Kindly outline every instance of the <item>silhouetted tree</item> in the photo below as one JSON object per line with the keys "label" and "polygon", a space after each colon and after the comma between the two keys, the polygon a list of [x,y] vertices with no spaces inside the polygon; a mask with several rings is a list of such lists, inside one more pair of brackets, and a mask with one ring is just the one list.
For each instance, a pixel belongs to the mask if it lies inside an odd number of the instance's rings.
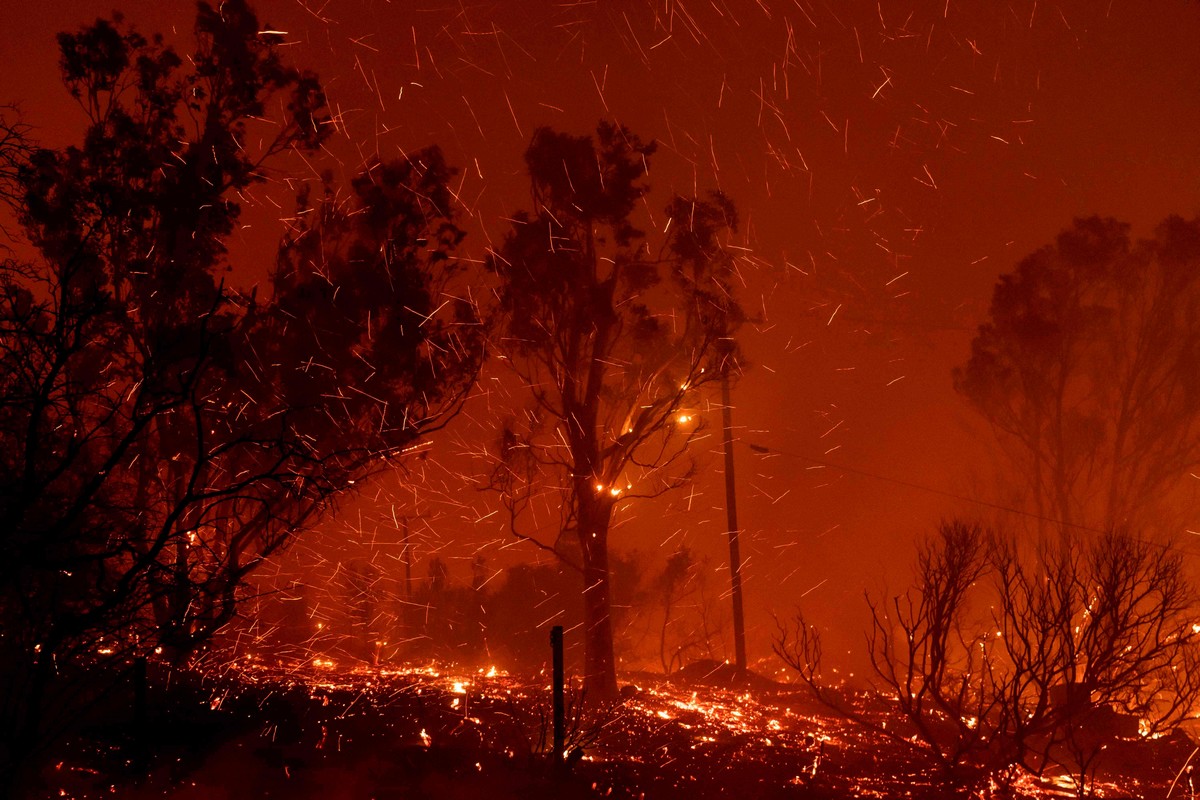
{"label": "silhouetted tree", "polygon": [[1115,733],[1159,735],[1200,714],[1200,630],[1195,623],[1198,596],[1184,566],[1181,553],[1127,532],[1115,532],[1085,540],[1069,537],[1032,555],[1021,555],[1012,539],[997,539],[992,550],[998,606],[994,621],[1006,663],[1005,678],[999,685],[1012,751],[1021,766],[1039,775],[1050,764],[1067,768],[1081,796],[1087,791],[1096,762]]}
{"label": "silhouetted tree", "polygon": [[[568,628],[581,622],[582,611],[575,572],[558,563],[539,564],[518,564],[506,570],[502,576],[490,584],[485,600],[488,622],[486,632],[488,650],[498,663],[510,670],[535,671],[545,668],[549,662],[550,652],[547,646],[550,625],[562,625]],[[573,656],[572,642],[567,638],[568,657]]]}
{"label": "silhouetted tree", "polygon": [[907,725],[881,722],[879,715],[847,700],[821,680],[821,636],[799,616],[793,626],[782,627],[774,649],[823,702],[861,724],[927,752],[964,791],[1018,767],[1040,776],[1051,764],[1068,770],[1081,797],[1086,793],[1101,754],[1116,735],[1157,735],[1197,716],[1200,688],[1195,666],[1200,655],[1200,629],[1194,623],[1197,595],[1187,578],[1180,554],[1121,531],[1085,541],[1073,536],[1047,542],[1039,550],[1021,554],[1012,539],[988,536],[979,527],[956,522],[942,525],[938,536],[921,546],[916,563],[914,589],[885,603],[870,602],[872,625],[867,644],[875,681],[885,709],[898,711]]}
{"label": "silhouetted tree", "polygon": [[21,121],[18,110],[11,106],[0,105],[0,200],[10,204],[20,196],[19,172],[33,149],[29,127]]}
{"label": "silhouetted tree", "polygon": [[[449,171],[379,167],[355,183],[362,221],[350,226],[331,204],[284,243],[274,298],[266,302],[227,289],[221,274],[230,269],[224,242],[241,216],[235,199],[263,180],[270,159],[319,146],[329,128],[318,81],[280,62],[277,35],[266,32],[244,1],[230,0],[218,8],[198,4],[195,52],[186,64],[157,37],[147,40],[117,18],[59,37],[64,82],[89,117],[83,144],[60,151],[38,150],[21,169],[21,220],[41,259],[32,265],[4,262],[0,282],[0,550],[0,606],[6,769],[31,764],[34,751],[60,731],[104,678],[156,649],[181,660],[233,616],[244,576],[313,521],[340,493],[391,463],[420,435],[455,410],[480,361],[481,349],[466,353],[459,305],[438,294],[459,238],[447,207],[412,192],[432,188]],[[309,246],[326,228],[346,249]],[[285,110],[283,120],[268,121],[270,98]],[[342,280],[345,297],[326,285]],[[339,262],[345,252],[371,255]]]}
{"label": "silhouetted tree", "polygon": [[[457,225],[449,183],[455,173],[436,146],[415,151],[391,162],[370,161],[352,184],[353,198],[342,202],[329,179],[319,208],[309,209],[307,193],[302,193],[294,227],[284,243],[273,279],[273,301],[260,312],[262,367],[271,371],[274,361],[290,366],[311,355],[317,356],[304,370],[274,368],[289,407],[304,410],[303,426],[319,449],[335,449],[348,433],[401,447],[408,445],[418,432],[429,433],[448,421],[471,387],[482,359],[484,332],[463,277],[465,266],[454,255],[465,234]],[[337,414],[328,415],[330,389],[336,394]]]}
{"label": "silhouetted tree", "polygon": [[905,743],[917,742],[952,780],[970,788],[992,767],[993,722],[1000,703],[987,635],[976,642],[969,608],[979,580],[988,573],[986,533],[978,526],[953,522],[940,525],[937,536],[920,544],[915,562],[915,589],[884,602],[867,598],[873,620],[866,645],[874,676],[873,684],[911,725],[911,729],[876,721],[868,709],[861,708],[821,681],[822,655],[820,634],[799,616],[792,627],[781,626],[774,650],[825,703],[856,722]]}
{"label": "silhouetted tree", "polygon": [[659,659],[665,673],[669,675],[686,664],[689,658],[699,654],[715,660],[712,639],[717,633],[711,618],[713,614],[712,598],[706,579],[709,565],[707,559],[697,560],[688,548],[682,546],[669,556],[663,570],[656,578],[651,589],[661,608],[663,617],[659,633]]}
{"label": "silhouetted tree", "polygon": [[379,570],[372,562],[362,559],[357,559],[342,565],[340,572],[344,604],[348,618],[350,633],[347,648],[356,658],[367,663],[376,663],[379,656],[381,636],[383,632],[381,622],[382,608],[380,583],[382,578]]}
{"label": "silhouetted tree", "polygon": [[467,585],[453,580],[449,567],[440,557],[434,557],[428,564],[428,576],[414,594],[414,609],[419,635],[404,649],[409,657],[425,658],[475,667],[485,666],[487,653],[483,625],[482,593],[472,585]]}
{"label": "silhouetted tree", "polygon": [[[477,593],[477,601],[484,604],[486,649],[492,662],[512,671],[536,672],[548,668],[551,653],[547,643],[551,625],[562,625],[568,630],[576,630],[583,620],[583,599],[578,588],[578,573],[560,561],[535,565],[517,564],[495,577]],[[614,609],[613,614],[614,631],[618,642],[629,644],[636,642],[637,619],[645,605],[645,590],[636,559],[616,551],[610,561]],[[568,671],[576,671],[583,666],[583,647],[578,637],[568,636],[565,642],[565,654]]]}
{"label": "silhouetted tree", "polygon": [[1171,217],[1160,225],[1153,239],[1133,243],[1127,225],[1111,219],[1079,219],[1052,244],[1023,260],[1014,272],[1001,278],[994,292],[989,322],[979,328],[968,363],[954,373],[956,388],[990,424],[1012,461],[1018,496],[1029,497],[1030,511],[1062,523],[1063,532],[1075,525],[1096,527],[1160,525],[1173,513],[1172,495],[1200,462],[1200,222]]}
{"label": "silhouetted tree", "polygon": [[608,534],[615,510],[636,499],[660,494],[683,482],[686,447],[698,425],[677,419],[707,383],[719,377],[723,359],[737,358],[730,338],[742,319],[732,291],[733,261],[720,238],[737,223],[732,203],[718,192],[703,200],[676,198],[667,206],[662,248],[655,255],[633,220],[634,209],[647,192],[644,177],[654,149],[622,126],[601,122],[593,139],[538,129],[525,155],[534,209],[516,213],[512,230],[488,264],[499,278],[504,329],[498,348],[529,390],[533,402],[518,425],[505,433],[496,479],[516,519],[536,494],[535,485],[558,485],[559,535],[573,538],[583,581],[587,690],[596,698],[616,693]]}

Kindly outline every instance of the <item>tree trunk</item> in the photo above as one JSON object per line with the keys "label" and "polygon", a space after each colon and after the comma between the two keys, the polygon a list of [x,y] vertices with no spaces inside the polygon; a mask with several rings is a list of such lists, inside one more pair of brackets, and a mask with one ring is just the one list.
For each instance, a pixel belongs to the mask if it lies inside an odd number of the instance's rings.
{"label": "tree trunk", "polygon": [[594,502],[581,503],[578,532],[580,537],[583,562],[583,578],[585,666],[585,690],[589,698],[600,701],[613,699],[618,695],[614,650],[614,640],[611,616],[611,588],[607,542],[608,523],[611,516],[611,507]]}
{"label": "tree trunk", "polygon": [[139,778],[148,771],[152,746],[149,735],[148,676],[148,660],[144,654],[135,659],[131,679],[133,691],[132,725],[134,742],[133,753],[133,766]]}

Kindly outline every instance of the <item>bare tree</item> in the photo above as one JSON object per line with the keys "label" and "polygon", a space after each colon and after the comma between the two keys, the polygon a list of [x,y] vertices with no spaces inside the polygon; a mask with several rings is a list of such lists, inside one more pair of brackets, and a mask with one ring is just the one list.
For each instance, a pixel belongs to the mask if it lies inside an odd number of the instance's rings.
{"label": "bare tree", "polygon": [[[737,224],[733,205],[720,193],[705,200],[676,198],[667,207],[662,248],[655,255],[631,217],[647,190],[643,180],[654,148],[623,127],[602,122],[594,139],[539,129],[526,153],[534,210],[516,214],[512,231],[488,263],[499,278],[504,324],[498,350],[517,372],[533,403],[505,434],[495,481],[518,520],[536,499],[537,484],[555,487],[559,535],[571,539],[583,580],[587,690],[598,698],[616,695],[608,536],[614,513],[637,499],[658,495],[680,485],[688,474],[687,446],[699,427],[691,412],[702,389],[720,376],[723,361],[737,358],[731,337],[742,318],[732,292],[733,258],[722,246],[722,235]],[[561,541],[546,546],[563,552]]]}
{"label": "bare tree", "polygon": [[1200,654],[1200,631],[1194,624],[1197,594],[1186,575],[1181,554],[1128,532],[1115,532],[1086,541],[1072,536],[1023,556],[1011,540],[997,543],[993,549],[998,607],[995,622],[1005,659],[1005,676],[1000,686],[1012,756],[1023,768],[1039,774],[1052,764],[1068,768],[1082,794],[1104,745],[1116,733],[1158,735],[1196,717],[1200,680],[1194,667]]}
{"label": "bare tree", "polygon": [[893,724],[822,682],[821,634],[799,616],[790,627],[781,625],[773,648],[825,704],[858,723],[907,745],[916,740],[954,782],[969,788],[989,771],[994,734],[992,723],[1000,713],[995,660],[986,635],[971,632],[968,624],[977,584],[988,571],[986,532],[978,526],[955,521],[941,524],[936,536],[920,545],[914,568],[915,588],[886,602],[867,598],[873,622],[865,643],[875,678],[874,687],[908,723],[908,727]]}
{"label": "bare tree", "polygon": [[[776,651],[823,702],[856,721],[903,742],[915,742],[967,791],[988,776],[1004,776],[1015,766],[1040,776],[1051,766],[1068,770],[1081,797],[1086,793],[1104,749],[1115,735],[1156,735],[1196,716],[1200,685],[1193,668],[1200,653],[1200,630],[1193,623],[1196,596],[1186,577],[1180,555],[1129,533],[1117,532],[1085,543],[1072,536],[1023,553],[1012,540],[990,537],[977,527],[953,522],[940,527],[939,537],[921,547],[916,563],[916,587],[887,606],[873,603],[868,649],[884,712],[898,713],[907,724],[899,728],[860,704],[851,703],[821,680],[820,634],[800,618],[777,637]],[[986,603],[994,609],[987,615],[970,612]]]}

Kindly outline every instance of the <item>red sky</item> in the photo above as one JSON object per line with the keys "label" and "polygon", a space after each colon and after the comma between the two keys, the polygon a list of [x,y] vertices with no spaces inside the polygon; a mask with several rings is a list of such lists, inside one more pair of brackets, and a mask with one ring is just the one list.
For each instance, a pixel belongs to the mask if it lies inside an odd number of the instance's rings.
{"label": "red sky", "polygon": [[[385,157],[436,141],[462,170],[459,191],[476,258],[529,196],[520,176],[522,150],[539,124],[584,133],[605,115],[662,144],[650,168],[655,212],[676,192],[719,186],[732,196],[743,215],[745,304],[765,319],[744,337],[752,366],[736,391],[738,437],[782,453],[766,457],[738,450],[749,606],[761,656],[772,610],[785,615],[801,595],[819,614],[855,605],[862,588],[901,581],[912,537],[971,505],[897,480],[956,495],[986,496],[987,439],[951,389],[950,369],[965,358],[972,330],[984,317],[995,278],[1078,216],[1096,213],[1121,217],[1144,235],[1167,213],[1200,213],[1200,5],[1179,0],[1034,1],[659,0],[459,2],[388,0],[264,0],[256,5],[264,25],[287,32],[291,62],[319,71],[343,126],[331,150],[345,175],[375,151]],[[77,138],[82,118],[57,81],[53,34],[119,8],[144,31],[160,30],[185,42],[194,7],[188,2],[61,0],[12,8],[0,30],[0,102],[17,101],[47,145]],[[668,509],[633,510],[616,545],[658,551],[664,526],[699,550],[719,554],[724,529],[719,459],[706,456],[694,493],[676,496]],[[434,516],[425,543],[468,559],[480,543],[497,564],[529,550],[498,552],[504,536],[483,495],[455,487],[453,470],[425,465],[467,509],[437,500],[418,511]],[[286,189],[265,190],[234,253],[244,276],[262,275],[280,230],[272,201],[287,203]],[[437,449],[444,454],[485,439],[496,406],[483,400]],[[347,506],[349,527],[375,529],[403,494],[388,485],[379,498]],[[816,469],[812,458],[859,470]]]}

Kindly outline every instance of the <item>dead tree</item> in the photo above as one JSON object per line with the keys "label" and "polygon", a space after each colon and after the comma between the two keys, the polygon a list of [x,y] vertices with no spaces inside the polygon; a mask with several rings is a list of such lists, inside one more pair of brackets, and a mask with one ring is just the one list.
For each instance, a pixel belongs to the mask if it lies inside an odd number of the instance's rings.
{"label": "dead tree", "polygon": [[[779,632],[774,649],[823,702],[859,723],[904,742],[914,742],[967,790],[988,776],[1003,776],[1016,767],[1040,776],[1050,767],[1066,769],[1081,796],[1086,793],[1104,748],[1115,736],[1159,735],[1196,716],[1200,685],[1194,666],[1200,653],[1200,628],[1193,621],[1197,597],[1183,570],[1181,554],[1125,531],[1085,540],[1070,535],[1036,548],[1021,548],[1011,539],[987,535],[975,525],[943,523],[936,538],[919,548],[913,589],[886,605],[868,600],[873,624],[866,643],[874,673],[873,688],[886,712],[901,717],[905,725],[887,724],[822,681],[820,634],[801,618]],[[986,604],[994,609],[987,615],[978,611]]]}

